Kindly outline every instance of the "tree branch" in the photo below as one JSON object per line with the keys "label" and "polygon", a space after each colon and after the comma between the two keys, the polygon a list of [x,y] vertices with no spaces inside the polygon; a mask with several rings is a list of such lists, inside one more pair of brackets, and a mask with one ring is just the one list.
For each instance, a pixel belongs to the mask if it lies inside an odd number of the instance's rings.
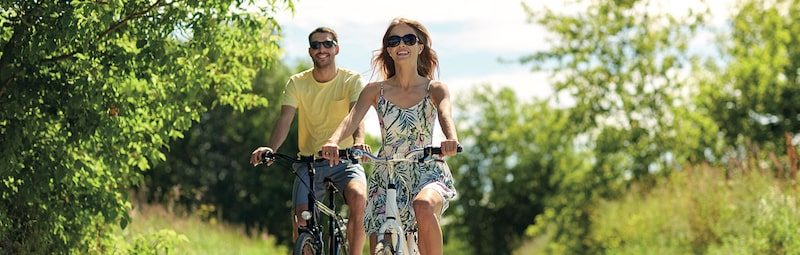
{"label": "tree branch", "polygon": [[105,36],[121,27],[131,20],[138,18],[144,15],[157,8],[171,5],[162,1],[164,0],[158,0],[149,6],[145,9],[138,12],[131,13],[131,14],[109,26],[105,31],[98,35],[97,40]]}
{"label": "tree branch", "polygon": [[[171,5],[173,3],[166,3],[162,0],[158,0],[146,8],[142,10],[134,12],[128,15],[122,19],[112,24],[104,31],[97,35],[96,40],[97,41],[118,29],[132,20],[141,17],[146,14],[157,8]],[[75,50],[75,51],[65,54],[49,58],[43,59],[42,62],[55,62],[74,57],[77,53],[81,52],[79,50]]]}
{"label": "tree branch", "polygon": [[0,59],[0,85],[1,83],[4,91],[6,87],[15,75],[14,71],[9,66],[12,60],[16,55],[19,41],[23,40],[22,38],[26,36],[27,28],[33,26],[29,20],[34,18],[35,9],[30,9],[22,13],[24,13],[22,17],[20,17],[20,23],[15,25],[12,35],[4,46],[2,56]]}

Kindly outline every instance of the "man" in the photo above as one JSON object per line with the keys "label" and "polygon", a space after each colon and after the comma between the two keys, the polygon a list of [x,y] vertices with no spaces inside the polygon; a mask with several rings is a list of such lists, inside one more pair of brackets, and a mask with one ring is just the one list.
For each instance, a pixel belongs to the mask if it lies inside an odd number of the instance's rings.
{"label": "man", "polygon": [[[319,27],[309,34],[309,54],[313,61],[313,68],[294,75],[288,81],[285,88],[280,116],[276,123],[268,146],[258,148],[252,152],[250,163],[257,165],[265,153],[277,151],[287,136],[296,111],[298,112],[298,133],[299,153],[301,158],[323,159],[318,151],[339,125],[355,103],[363,87],[363,82],[359,74],[335,65],[335,56],[340,52],[336,33],[331,28]],[[326,177],[332,179],[340,190],[344,189],[344,196],[349,209],[347,228],[347,236],[351,254],[361,254],[365,238],[363,223],[366,200],[366,179],[363,168],[358,164],[354,164],[344,160],[348,163],[332,166],[326,161],[315,163],[316,176],[322,179]],[[306,227],[306,221],[297,215],[308,209],[308,188],[295,178],[293,195],[295,218],[295,224]],[[363,122],[353,136],[339,143],[340,148],[355,146],[364,146]],[[308,170],[306,164],[293,164],[297,174],[305,181],[308,177]],[[318,199],[324,195],[324,185],[315,185],[316,192]]]}

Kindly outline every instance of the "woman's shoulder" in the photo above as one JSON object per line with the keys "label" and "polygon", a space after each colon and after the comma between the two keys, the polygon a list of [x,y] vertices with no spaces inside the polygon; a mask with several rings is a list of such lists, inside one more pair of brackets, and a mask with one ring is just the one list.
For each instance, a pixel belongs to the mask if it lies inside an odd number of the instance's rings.
{"label": "woman's shoulder", "polygon": [[365,86],[363,90],[364,93],[369,94],[377,94],[380,92],[382,80],[377,82],[371,82],[366,85]]}
{"label": "woman's shoulder", "polygon": [[429,86],[430,86],[430,90],[433,91],[440,90],[438,91],[444,90],[445,92],[448,88],[446,83],[440,80],[431,80]]}

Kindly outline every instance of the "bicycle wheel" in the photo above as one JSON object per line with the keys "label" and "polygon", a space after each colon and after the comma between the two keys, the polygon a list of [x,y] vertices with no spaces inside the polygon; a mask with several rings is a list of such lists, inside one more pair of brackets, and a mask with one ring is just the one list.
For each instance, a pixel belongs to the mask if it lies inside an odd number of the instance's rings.
{"label": "bicycle wheel", "polygon": [[390,241],[386,239],[382,240],[376,245],[374,254],[379,255],[392,255],[396,254],[392,245]]}
{"label": "bicycle wheel", "polygon": [[294,246],[293,253],[295,255],[315,255],[317,251],[318,247],[315,246],[313,237],[309,232],[304,232],[299,235]]}
{"label": "bicycle wheel", "polygon": [[[336,246],[337,253],[335,254],[340,254],[345,255],[349,254],[348,249],[349,245],[348,245],[346,237],[343,233],[339,236],[333,236],[328,239],[328,244],[333,245],[335,244]],[[338,230],[336,231],[340,231],[342,230]]]}

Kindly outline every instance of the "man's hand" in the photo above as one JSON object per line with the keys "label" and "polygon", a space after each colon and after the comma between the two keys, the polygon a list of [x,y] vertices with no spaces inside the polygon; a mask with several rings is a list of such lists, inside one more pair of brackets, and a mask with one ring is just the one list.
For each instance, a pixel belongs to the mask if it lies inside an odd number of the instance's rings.
{"label": "man's hand", "polygon": [[338,144],[333,142],[334,141],[329,141],[322,147],[321,151],[322,155],[323,158],[328,160],[331,167],[339,164],[339,154],[338,156],[339,149]]}
{"label": "man's hand", "polygon": [[[252,152],[250,162],[253,166],[256,166],[262,163],[261,161],[265,154],[268,153],[274,153],[273,149],[269,147],[260,147],[258,148]],[[274,161],[270,160],[266,162],[269,167],[273,162]]]}

